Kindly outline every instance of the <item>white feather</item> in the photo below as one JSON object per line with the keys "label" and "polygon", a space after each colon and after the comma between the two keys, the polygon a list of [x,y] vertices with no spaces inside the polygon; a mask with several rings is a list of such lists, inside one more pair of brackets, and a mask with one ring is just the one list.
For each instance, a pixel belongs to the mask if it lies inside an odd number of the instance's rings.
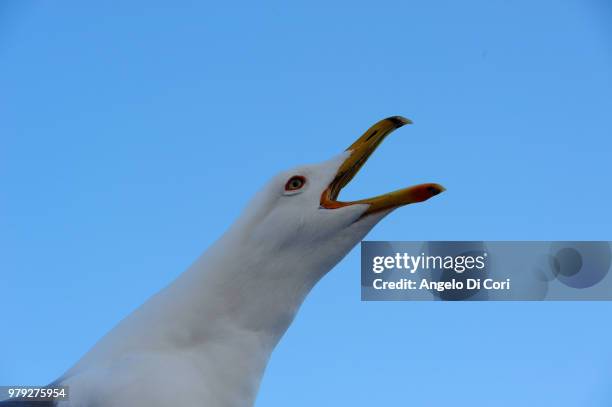
{"label": "white feather", "polygon": [[[356,221],[368,205],[355,205],[331,210],[318,207],[321,193],[331,181],[348,152],[322,164],[302,167],[279,174],[253,199],[237,222],[185,272],[173,283],[161,291],[121,322],[99,342],[58,381],[70,387],[70,399],[59,406],[152,407],[161,406],[252,406],[266,365],[274,348],[294,318],[305,297],[318,280],[343,258],[386,213],[371,215]],[[293,175],[304,175],[308,181],[300,193],[291,195],[284,194],[284,183]]]}

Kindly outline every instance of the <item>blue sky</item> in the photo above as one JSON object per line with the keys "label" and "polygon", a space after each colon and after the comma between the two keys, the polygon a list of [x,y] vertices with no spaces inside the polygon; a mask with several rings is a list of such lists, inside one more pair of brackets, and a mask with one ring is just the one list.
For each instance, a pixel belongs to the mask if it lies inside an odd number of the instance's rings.
{"label": "blue sky", "polygon": [[[612,5],[604,0],[478,1],[223,2],[62,2],[13,0],[0,4],[0,263],[0,384],[45,384],[60,375],[119,320],[183,271],[235,218],[250,196],[275,172],[298,164],[323,160],[341,151],[377,119],[401,113],[416,123],[393,134],[343,194],[347,198],[364,197],[420,182],[440,182],[449,190],[429,203],[403,208],[386,219],[367,237],[372,240],[612,240],[610,157],[612,150]],[[357,248],[316,287],[274,354],[262,384],[257,406],[371,405],[460,406],[602,406],[612,402],[611,303],[362,303],[359,299],[359,254]]]}

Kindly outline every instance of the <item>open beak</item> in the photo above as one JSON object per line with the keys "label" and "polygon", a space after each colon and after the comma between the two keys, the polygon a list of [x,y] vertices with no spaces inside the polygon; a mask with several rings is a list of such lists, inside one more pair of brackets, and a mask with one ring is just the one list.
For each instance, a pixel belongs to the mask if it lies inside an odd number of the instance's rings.
{"label": "open beak", "polygon": [[444,191],[446,189],[438,184],[433,183],[421,184],[374,197],[355,201],[342,202],[336,200],[341,190],[350,182],[374,151],[391,132],[407,124],[411,124],[411,121],[400,116],[394,116],[379,121],[371,127],[346,150],[352,152],[340,167],[335,177],[326,190],[322,193],[320,205],[324,208],[333,209],[356,204],[369,204],[368,208],[361,217],[371,214],[396,208],[405,205],[424,201]]}

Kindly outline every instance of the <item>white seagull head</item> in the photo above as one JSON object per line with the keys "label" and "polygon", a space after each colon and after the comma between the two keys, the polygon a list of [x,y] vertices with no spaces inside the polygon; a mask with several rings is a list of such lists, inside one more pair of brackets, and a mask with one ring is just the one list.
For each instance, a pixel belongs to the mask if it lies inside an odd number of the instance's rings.
{"label": "white seagull head", "polygon": [[338,197],[341,191],[353,178],[382,141],[393,131],[412,122],[400,116],[393,116],[377,122],[341,154],[322,163],[297,167],[277,175],[257,194],[237,224],[244,236],[278,255],[282,252],[288,253],[300,259],[324,262],[341,259],[351,247],[357,244],[374,225],[395,208],[408,204],[425,201],[445,190],[441,185],[430,183],[418,185],[370,198],[353,201],[339,201]]}

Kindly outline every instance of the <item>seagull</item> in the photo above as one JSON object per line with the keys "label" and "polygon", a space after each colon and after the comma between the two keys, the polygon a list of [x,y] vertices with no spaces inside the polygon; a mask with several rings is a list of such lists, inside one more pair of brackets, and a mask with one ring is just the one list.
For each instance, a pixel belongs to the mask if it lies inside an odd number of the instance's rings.
{"label": "seagull", "polygon": [[63,407],[162,407],[173,406],[240,407],[253,406],[264,370],[275,347],[292,322],[305,298],[317,282],[327,273],[383,218],[397,207],[424,201],[444,191],[441,185],[430,183],[418,185],[370,198],[353,201],[338,201],[339,193],[353,178],[375,150],[391,132],[411,122],[399,115],[378,121],[341,154],[323,163],[298,167],[276,175],[255,196],[235,223],[171,284],[156,294],[118,324],[72,367],[48,387],[67,386],[70,392],[67,400],[26,404],[15,400],[0,402],[1,407],[29,405]]}

